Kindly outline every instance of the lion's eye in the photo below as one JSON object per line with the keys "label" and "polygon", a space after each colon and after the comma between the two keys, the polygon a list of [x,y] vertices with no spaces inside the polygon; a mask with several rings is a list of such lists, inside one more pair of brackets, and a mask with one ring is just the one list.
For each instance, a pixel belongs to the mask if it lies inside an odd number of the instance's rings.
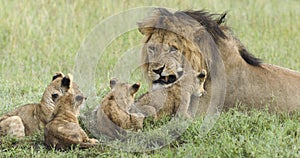
{"label": "lion's eye", "polygon": [[148,49],[148,52],[153,53],[157,52],[156,51],[156,48],[154,46],[150,46],[146,49]]}
{"label": "lion's eye", "polygon": [[174,53],[178,51],[178,50],[175,46],[171,46],[169,51],[171,52],[169,53]]}

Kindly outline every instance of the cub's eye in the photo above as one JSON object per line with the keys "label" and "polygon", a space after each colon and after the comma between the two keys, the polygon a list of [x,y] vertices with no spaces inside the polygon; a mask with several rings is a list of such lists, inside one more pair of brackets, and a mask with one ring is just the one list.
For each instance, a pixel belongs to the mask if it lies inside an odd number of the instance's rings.
{"label": "cub's eye", "polygon": [[151,53],[155,53],[156,51],[156,47],[152,46],[149,46],[147,49],[147,51]]}
{"label": "cub's eye", "polygon": [[85,97],[79,95],[75,97],[75,100],[78,102],[82,101],[84,98]]}
{"label": "cub's eye", "polygon": [[178,50],[175,46],[171,46],[169,51],[170,53],[174,53],[178,51]]}
{"label": "cub's eye", "polygon": [[59,95],[56,93],[55,93],[51,95],[53,101],[57,101],[55,100],[57,99]]}

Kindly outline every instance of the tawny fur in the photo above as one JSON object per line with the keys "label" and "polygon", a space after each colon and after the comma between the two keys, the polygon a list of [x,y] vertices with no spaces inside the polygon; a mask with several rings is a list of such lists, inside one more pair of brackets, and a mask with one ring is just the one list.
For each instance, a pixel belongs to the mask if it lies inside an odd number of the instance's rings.
{"label": "tawny fur", "polygon": [[[74,146],[79,145],[80,148],[87,148],[96,145],[98,141],[94,139],[89,138],[85,132],[80,126],[77,118],[79,114],[80,106],[84,105],[85,98],[82,93],[75,94],[73,90],[69,89],[64,95],[60,96],[57,100],[56,107],[53,113],[52,119],[49,122],[45,127],[44,137],[46,146],[54,147],[57,149],[67,149],[74,145]],[[70,79],[70,83],[72,83],[72,79]]]}
{"label": "tawny fur", "polygon": [[[168,85],[163,89],[159,89],[148,92],[141,97],[136,101],[134,101],[134,94],[139,90],[139,84],[135,84],[131,85],[126,83],[119,82],[115,80],[111,80],[110,86],[111,90],[102,100],[100,105],[92,113],[94,120],[90,121],[93,133],[98,133],[102,136],[105,136],[109,138],[118,138],[127,133],[122,129],[129,129],[134,130],[143,129],[144,118],[151,116],[155,118],[160,118],[167,115],[171,115],[177,111],[183,111],[178,113],[178,114],[184,117],[190,117],[187,111],[192,94],[199,98],[205,92],[203,87],[206,77],[206,71],[204,70],[201,72],[197,73],[193,71],[185,74],[176,82],[174,84]],[[156,102],[161,99],[166,101],[164,102]]]}
{"label": "tawny fur", "polygon": [[[21,106],[12,111],[5,114],[0,118],[0,136],[11,135],[9,136],[22,137],[32,135],[43,130],[44,125],[48,122],[50,118],[55,107],[55,102],[53,97],[62,95],[64,87],[62,84],[62,79],[64,78],[64,74],[58,73],[53,76],[53,81],[49,84],[45,90],[40,103],[36,103],[28,104]],[[74,82],[73,88],[74,92],[78,92],[78,87]]]}
{"label": "tawny fur", "polygon": [[[215,104],[220,104],[225,100],[224,109],[228,109],[234,107],[240,103],[248,107],[253,107],[259,109],[268,108],[270,112],[288,112],[300,111],[300,73],[292,70],[273,65],[263,63],[249,53],[243,45],[232,33],[228,27],[222,24],[225,14],[219,18],[213,19],[214,15],[203,11],[180,11],[173,13],[159,7],[139,24],[139,31],[145,36],[144,40],[145,44],[142,50],[142,63],[146,63],[143,67],[143,72],[151,84],[155,79],[156,81],[158,77],[153,70],[164,68],[165,74],[178,76],[178,65],[186,64],[181,60],[174,61],[173,55],[162,55],[166,53],[158,46],[156,55],[152,56],[149,52],[149,47],[164,45],[169,46],[175,46],[178,50],[197,72],[205,68],[208,72],[208,78],[205,83],[205,88],[208,94],[200,100],[200,103],[192,106],[197,106],[198,113],[215,112],[222,108],[221,104],[211,110],[210,103]],[[212,87],[218,90],[212,93]],[[222,67],[224,62],[224,74]],[[213,80],[222,82],[213,82]]]}
{"label": "tawny fur", "polygon": [[[192,115],[188,111],[192,96],[193,97],[200,97],[205,93],[204,87],[204,83],[206,79],[206,70],[202,70],[202,72],[198,72],[193,71],[187,72],[175,82],[160,88],[152,90],[144,94],[137,100],[135,102],[133,107],[131,107],[130,112],[135,113],[139,112],[146,116],[152,115],[155,119],[160,119],[163,117],[172,115],[176,114],[181,117],[190,118]],[[154,111],[150,108],[150,107],[154,107]]]}
{"label": "tawny fur", "polygon": [[140,114],[129,114],[128,110],[129,110],[130,106],[134,103],[134,96],[135,94],[138,90],[140,85],[139,84],[135,84],[131,85],[126,83],[122,83],[115,80],[111,80],[111,90],[102,100],[100,105],[97,110],[97,119],[99,119],[101,114],[102,110],[106,116],[115,124],[123,129],[139,129],[143,128],[143,122],[144,116]]}

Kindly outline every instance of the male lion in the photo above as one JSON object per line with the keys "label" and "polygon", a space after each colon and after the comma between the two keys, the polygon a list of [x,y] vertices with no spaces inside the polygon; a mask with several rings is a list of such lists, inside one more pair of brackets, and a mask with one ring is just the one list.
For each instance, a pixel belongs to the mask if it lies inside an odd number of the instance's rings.
{"label": "male lion", "polygon": [[[52,77],[52,81],[45,90],[40,103],[27,104],[17,108],[1,117],[0,118],[0,136],[8,135],[18,137],[28,136],[33,134],[42,130],[44,126],[49,120],[55,107],[55,99],[60,96],[61,96],[66,85],[62,82],[65,77],[63,73],[58,73]],[[79,92],[78,86],[73,82],[72,88],[75,93]]]}
{"label": "male lion", "polygon": [[44,134],[45,144],[48,146],[54,147],[57,149],[66,149],[74,145],[78,145],[82,148],[85,148],[96,145],[98,141],[95,139],[90,139],[84,131],[80,126],[77,118],[79,114],[80,106],[84,105],[85,98],[82,93],[76,93],[72,88],[72,84],[73,80],[70,74],[63,78],[62,82],[65,86],[63,90],[64,94],[56,99],[57,101],[55,109],[54,109],[52,117],[48,124],[45,127]]}
{"label": "male lion", "polygon": [[[191,64],[192,68],[198,71],[205,68],[208,72],[208,77],[205,83],[205,88],[208,94],[201,99],[199,104],[193,105],[198,107],[198,113],[205,113],[211,100],[211,104],[218,106],[213,109],[208,109],[208,113],[218,111],[224,101],[224,105],[225,109],[233,107],[239,102],[250,107],[254,107],[259,109],[267,107],[272,112],[291,112],[300,110],[300,73],[295,71],[268,64],[263,63],[257,58],[250,54],[242,43],[232,33],[229,27],[222,25],[226,14],[224,14],[217,18],[213,17],[217,14],[210,14],[204,11],[178,11],[173,13],[163,8],[159,8],[143,20],[139,25],[139,30],[144,36],[144,45],[142,49],[142,63],[144,63],[142,70],[145,75],[154,88],[175,82],[179,78],[183,71],[187,71],[184,60],[175,56],[172,52],[178,52]],[[225,70],[222,69],[224,63]]]}

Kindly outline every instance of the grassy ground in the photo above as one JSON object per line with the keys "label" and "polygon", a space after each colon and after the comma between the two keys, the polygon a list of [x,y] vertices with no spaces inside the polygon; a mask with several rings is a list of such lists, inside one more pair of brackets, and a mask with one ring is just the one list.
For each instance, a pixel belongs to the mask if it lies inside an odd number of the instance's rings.
{"label": "grassy ground", "polygon": [[[271,63],[300,71],[300,44],[300,4],[297,0],[283,1],[278,0],[260,1],[253,1],[245,0],[237,2],[233,0],[226,1],[216,0],[198,2],[194,1],[162,1],[157,0],[149,2],[135,1],[51,1],[10,1],[0,0],[0,96],[1,108],[0,115],[22,104],[39,101],[45,87],[50,81],[53,73],[60,71],[65,73],[73,72],[76,54],[85,38],[100,21],[112,15],[134,7],[149,6],[162,6],[177,9],[206,9],[212,12],[221,13],[225,11],[229,11],[227,23],[233,29],[235,33],[248,48],[250,52],[261,58],[266,62]],[[152,152],[142,153],[129,153],[105,147],[99,147],[87,150],[80,150],[76,148],[67,152],[61,152],[45,149],[39,136],[18,140],[10,138],[1,138],[0,143],[0,156],[28,157],[32,156],[49,157],[81,157],[96,156],[119,157],[187,157],[191,156],[218,157],[300,157],[300,125],[297,116],[275,115],[265,112],[251,111],[247,113],[243,113],[233,110],[222,114],[213,129],[204,137],[197,137],[202,118],[198,118],[178,140],[163,148]],[[115,41],[107,48],[107,53],[114,57],[108,59],[108,63],[114,63],[119,52],[126,51],[128,44],[135,44],[140,42],[141,38],[136,29]],[[98,81],[108,83],[110,64],[96,70],[96,74],[102,75]],[[101,96],[107,91],[107,87],[101,85],[97,94]]]}

